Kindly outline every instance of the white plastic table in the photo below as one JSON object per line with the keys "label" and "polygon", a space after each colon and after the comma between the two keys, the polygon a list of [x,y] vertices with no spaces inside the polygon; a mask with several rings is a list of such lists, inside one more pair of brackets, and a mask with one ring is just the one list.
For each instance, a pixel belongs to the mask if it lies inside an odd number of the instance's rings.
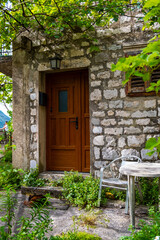
{"label": "white plastic table", "polygon": [[129,207],[130,221],[132,226],[135,227],[135,177],[159,177],[159,211],[160,209],[160,163],[131,163],[131,161],[128,165],[127,162],[125,165],[120,167],[120,173],[128,176],[129,197]]}

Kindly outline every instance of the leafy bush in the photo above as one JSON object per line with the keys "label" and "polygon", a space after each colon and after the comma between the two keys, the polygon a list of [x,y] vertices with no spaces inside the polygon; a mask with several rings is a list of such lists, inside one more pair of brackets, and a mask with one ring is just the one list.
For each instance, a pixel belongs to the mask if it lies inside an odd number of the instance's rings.
{"label": "leafy bush", "polygon": [[[142,204],[150,206],[154,205],[158,203],[158,178],[139,178],[139,183],[140,185],[143,198],[143,200],[142,202],[140,196],[138,188],[137,187],[135,188],[136,194],[136,201],[138,204]],[[126,191],[122,191],[114,189],[107,188],[106,191],[111,193],[114,195],[114,199],[117,199],[125,201],[126,199]]]}
{"label": "leafy bush", "polygon": [[[3,240],[32,240],[36,239],[41,240],[45,240],[49,239],[45,236],[49,230],[52,230],[51,225],[52,220],[49,217],[49,212],[42,208],[45,204],[31,210],[30,215],[32,216],[28,217],[21,217],[17,224],[13,210],[16,206],[15,205],[16,201],[14,197],[12,196],[13,190],[8,188],[7,190],[6,188],[6,196],[1,196],[3,197],[2,199],[1,208],[0,208],[4,213],[3,217],[1,217],[1,221],[5,223],[5,226],[1,226],[0,229],[0,239]],[[16,233],[12,231],[14,230],[12,229],[16,229]],[[46,198],[46,202],[48,200],[47,196]]]}
{"label": "leafy bush", "polygon": [[13,150],[17,147],[14,145],[10,145],[12,144],[9,143],[5,144],[5,145],[3,150],[0,150],[0,153],[3,155],[2,160],[2,161],[9,162],[11,163],[12,161],[12,150]]}
{"label": "leafy bush", "polygon": [[[143,204],[151,206],[158,203],[158,178],[139,178],[139,184],[140,184],[143,197]],[[136,187],[136,199],[137,203],[138,203],[142,202],[140,201],[139,193]]]}
{"label": "leafy bush", "polygon": [[11,164],[12,160],[12,150],[10,150],[6,152],[5,153],[3,157],[3,160],[6,162],[10,162]]}
{"label": "leafy bush", "polygon": [[152,218],[152,219],[149,224],[144,221],[141,220],[140,226],[141,230],[137,231],[135,229],[131,229],[132,231],[131,235],[129,236],[121,237],[120,240],[154,240],[156,236],[160,236],[160,212],[154,212],[153,208],[151,209],[150,210],[150,215]]}
{"label": "leafy bush", "polygon": [[108,188],[106,188],[106,193],[108,193],[108,192],[112,194],[113,194],[115,200],[120,200],[125,201],[126,199],[126,191],[122,191],[114,189]]}
{"label": "leafy bush", "polygon": [[13,168],[11,164],[9,163],[7,163],[3,161],[0,164],[0,188],[3,188],[9,185],[16,189],[20,188],[20,187],[22,183],[23,175],[23,171],[21,169],[17,169]]}
{"label": "leafy bush", "polygon": [[[98,202],[99,180],[100,179],[96,179],[91,176],[89,176],[85,178],[83,178],[83,176],[77,172],[68,172],[70,173],[65,172],[65,175],[62,181],[63,183],[63,196],[72,204],[76,206],[78,206],[82,208],[84,207],[88,210],[92,208],[92,207],[96,207]],[[104,191],[103,190],[102,196],[102,200],[105,195]]]}
{"label": "leafy bush", "polygon": [[68,233],[64,234],[61,235],[63,236],[51,236],[50,240],[100,240],[102,239],[98,236],[84,232],[79,232],[75,231],[73,232],[69,231]]}
{"label": "leafy bush", "polygon": [[[52,221],[47,210],[43,208],[46,204],[48,200],[49,196],[46,195],[46,203],[45,201],[43,205],[38,205],[37,208],[33,208],[30,212],[30,217],[21,217],[18,222],[18,226],[15,218],[15,214],[13,210],[17,207],[16,206],[17,201],[13,195],[14,192],[15,193],[14,189],[8,188],[4,189],[6,190],[5,195],[2,196],[2,200],[0,202],[1,203],[0,210],[5,214],[1,217],[1,221],[5,223],[5,226],[0,226],[0,239],[3,240],[36,240],[34,239],[41,240],[100,240],[101,238],[95,235],[83,232],[79,232],[75,230],[74,231],[70,231],[67,233],[60,236],[55,236],[47,237],[46,234],[47,236],[49,230],[53,230],[51,226]],[[16,233],[12,230],[15,230],[16,228]]]}
{"label": "leafy bush", "polygon": [[34,169],[31,169],[31,171],[26,173],[23,178],[23,185],[27,186],[30,187],[28,186],[37,187],[41,187],[45,185],[46,181],[45,179],[38,178],[39,172],[38,168]]}
{"label": "leafy bush", "polygon": [[146,141],[145,148],[146,149],[151,151],[146,154],[150,156],[152,155],[156,152],[158,156],[159,159],[160,157],[160,137],[156,138],[150,138]]}

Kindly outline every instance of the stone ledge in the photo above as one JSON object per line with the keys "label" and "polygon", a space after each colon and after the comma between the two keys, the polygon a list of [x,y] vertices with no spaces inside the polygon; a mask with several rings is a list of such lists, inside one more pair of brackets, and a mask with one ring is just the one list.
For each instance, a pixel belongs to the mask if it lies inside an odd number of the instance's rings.
{"label": "stone ledge", "polygon": [[21,189],[21,193],[24,194],[37,194],[37,195],[50,193],[52,196],[53,197],[58,198],[62,196],[62,190],[64,190],[60,187],[47,187],[49,186],[43,187],[26,187],[22,186]]}

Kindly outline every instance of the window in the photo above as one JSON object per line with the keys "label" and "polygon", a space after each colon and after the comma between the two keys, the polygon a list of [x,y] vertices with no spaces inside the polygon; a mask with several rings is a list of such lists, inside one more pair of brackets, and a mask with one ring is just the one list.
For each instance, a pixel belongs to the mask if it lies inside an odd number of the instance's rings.
{"label": "window", "polygon": [[[147,92],[146,90],[150,85],[151,81],[152,82],[156,83],[160,78],[160,68],[158,69],[157,69],[152,73],[150,81],[146,81],[144,82],[142,78],[137,76],[133,76],[130,80],[126,85],[126,95],[129,96],[133,97],[142,96],[149,96],[157,94],[154,92]],[[133,56],[139,53],[140,52],[130,52],[132,53],[127,53],[126,52],[125,57],[132,55]]]}
{"label": "window", "polygon": [[59,92],[59,112],[67,112],[68,110],[68,94],[67,90],[62,90],[60,91]]}

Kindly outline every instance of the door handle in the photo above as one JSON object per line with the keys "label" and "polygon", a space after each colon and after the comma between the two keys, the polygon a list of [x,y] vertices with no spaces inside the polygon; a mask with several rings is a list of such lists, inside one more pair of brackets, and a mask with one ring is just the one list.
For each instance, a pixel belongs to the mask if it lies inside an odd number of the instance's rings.
{"label": "door handle", "polygon": [[78,118],[77,116],[75,121],[71,121],[71,122],[75,122],[76,124],[76,129],[78,129]]}

